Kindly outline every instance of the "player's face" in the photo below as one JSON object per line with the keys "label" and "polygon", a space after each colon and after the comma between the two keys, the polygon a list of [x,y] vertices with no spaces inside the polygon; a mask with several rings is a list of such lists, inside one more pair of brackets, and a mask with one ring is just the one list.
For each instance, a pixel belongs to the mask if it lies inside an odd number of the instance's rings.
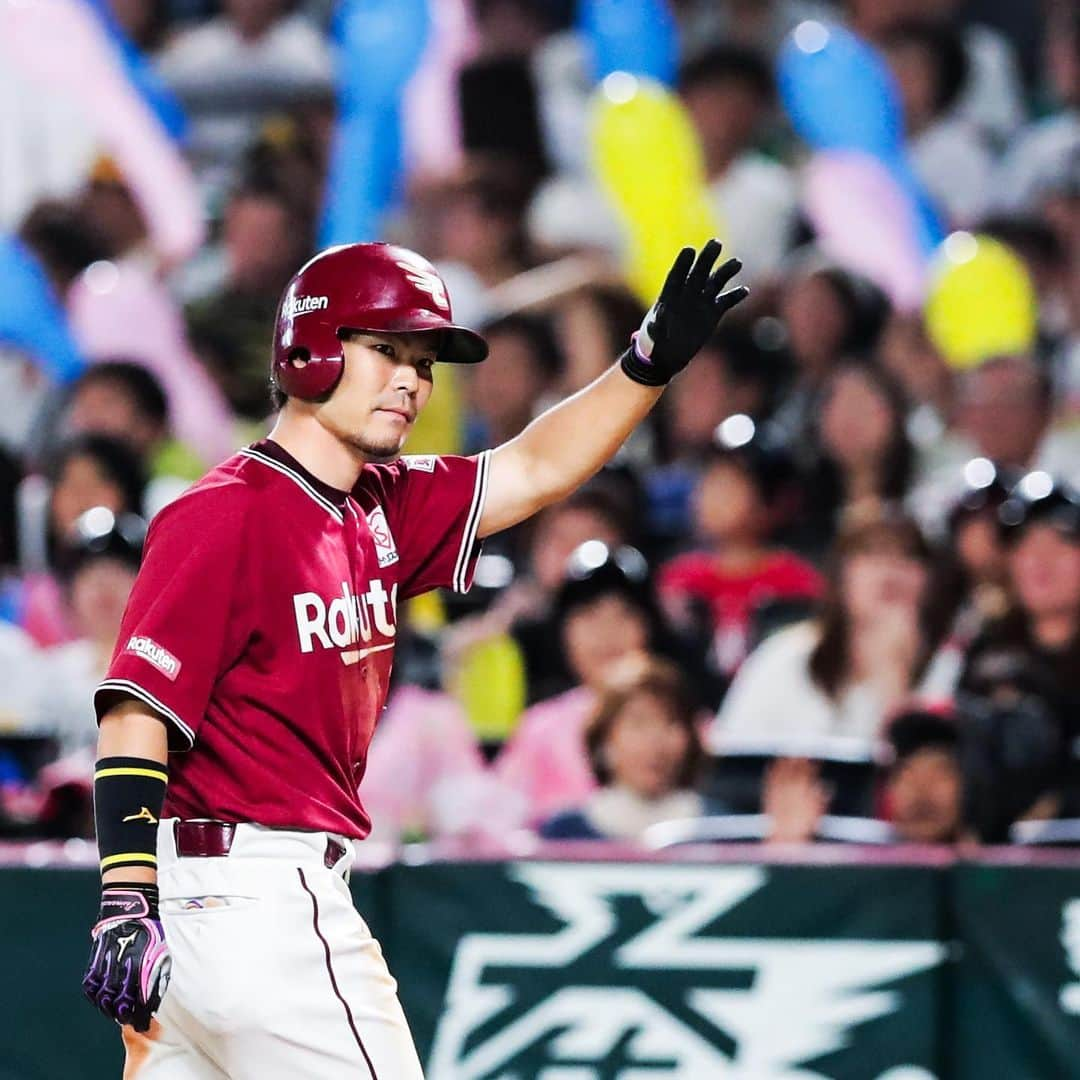
{"label": "player's face", "polygon": [[433,371],[438,341],[434,334],[351,333],[343,342],[345,361],[342,379],[328,401],[319,406],[317,413],[322,424],[369,459],[390,459],[400,453],[417,415],[429,399],[433,386]]}

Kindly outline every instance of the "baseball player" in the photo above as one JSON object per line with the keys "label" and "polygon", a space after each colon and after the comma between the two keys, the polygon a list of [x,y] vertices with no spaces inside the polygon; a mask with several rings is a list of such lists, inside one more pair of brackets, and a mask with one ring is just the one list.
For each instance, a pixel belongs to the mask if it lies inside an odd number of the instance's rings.
{"label": "baseball player", "polygon": [[397,456],[433,388],[438,364],[481,362],[488,349],[478,334],[454,324],[444,284],[428,261],[403,248],[382,244],[343,245],[318,254],[292,278],[280,303],[273,346],[271,383],[280,414],[271,434],[218,466],[155,517],[110,668],[94,696],[100,726],[94,799],[103,886],[83,992],[123,1029],[129,1078],[168,1080],[360,1077],[364,1080],[417,1080],[423,1073],[381,949],[352,905],[347,882],[354,846],[371,827],[360,798],[367,749],[388,689],[399,602],[437,586],[468,590],[481,540],[567,495],[605,464],[746,289],[724,289],[740,267],[734,259],[713,270],[721,245],[711,240],[699,254],[684,248],[627,353],[593,384],[545,413],[513,440],[475,457]]}

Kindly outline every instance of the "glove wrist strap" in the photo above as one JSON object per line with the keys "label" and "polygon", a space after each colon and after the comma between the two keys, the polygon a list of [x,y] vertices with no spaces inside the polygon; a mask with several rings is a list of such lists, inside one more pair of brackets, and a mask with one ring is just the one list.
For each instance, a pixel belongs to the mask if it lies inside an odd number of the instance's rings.
{"label": "glove wrist strap", "polygon": [[148,918],[155,919],[159,918],[159,890],[156,884],[141,882],[111,882],[102,888],[99,922],[107,920],[116,921],[131,919]]}
{"label": "glove wrist strap", "polygon": [[624,373],[632,380],[644,386],[657,387],[666,385],[670,378],[670,374],[662,370],[649,358],[644,355],[638,350],[636,340],[627,351],[620,356],[619,363]]}

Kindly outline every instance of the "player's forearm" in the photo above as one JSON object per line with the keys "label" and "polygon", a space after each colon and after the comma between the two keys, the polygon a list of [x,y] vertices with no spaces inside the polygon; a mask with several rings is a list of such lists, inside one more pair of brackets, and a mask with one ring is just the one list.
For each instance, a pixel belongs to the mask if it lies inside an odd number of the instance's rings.
{"label": "player's forearm", "polygon": [[[137,760],[148,763],[147,771],[153,772],[156,765],[165,773],[168,754],[166,727],[162,720],[139,701],[129,700],[117,705],[101,719],[98,744],[98,763],[120,759]],[[127,799],[132,806],[119,805],[114,812],[122,817],[142,815],[144,811],[155,820],[139,817],[139,825],[156,831],[156,819],[160,816],[162,794],[157,794],[157,787],[145,787],[145,781],[154,779],[137,775],[137,771],[130,782],[138,785]],[[102,865],[102,884],[121,882],[143,882],[152,883],[156,881],[156,864],[128,862],[121,865]],[[99,837],[102,833],[101,814],[107,810],[103,803],[117,796],[101,796],[98,786],[108,779],[125,783],[126,777],[99,778],[95,781]],[[147,836],[142,846],[152,851],[152,836]],[[114,852],[103,853],[104,859]]]}
{"label": "player's forearm", "polygon": [[659,400],[663,388],[645,386],[631,380],[616,364],[591,384],[542,414],[515,438],[497,448],[492,454],[488,495],[478,534],[483,537],[505,529],[574,491],[606,464]]}

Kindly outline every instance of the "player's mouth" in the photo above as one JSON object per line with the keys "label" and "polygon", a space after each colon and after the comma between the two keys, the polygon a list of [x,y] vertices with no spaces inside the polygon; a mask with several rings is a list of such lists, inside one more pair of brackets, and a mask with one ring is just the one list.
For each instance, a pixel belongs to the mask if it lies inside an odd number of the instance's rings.
{"label": "player's mouth", "polygon": [[413,422],[414,416],[410,411],[404,409],[390,408],[386,407],[376,408],[376,412],[385,414],[389,416],[395,417],[407,424]]}

